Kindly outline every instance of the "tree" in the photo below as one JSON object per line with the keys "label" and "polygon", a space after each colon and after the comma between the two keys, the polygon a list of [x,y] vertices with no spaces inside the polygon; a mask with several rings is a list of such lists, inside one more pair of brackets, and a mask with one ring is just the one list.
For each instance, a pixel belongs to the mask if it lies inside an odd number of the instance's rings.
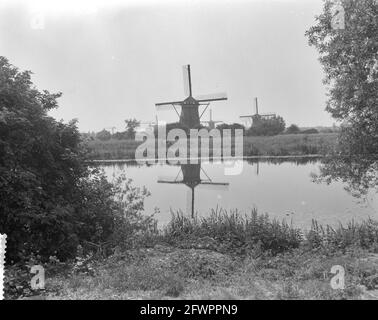
{"label": "tree", "polygon": [[118,140],[122,140],[127,139],[127,132],[125,131],[123,132],[117,132],[113,134],[112,138]]}
{"label": "tree", "polygon": [[368,191],[374,189],[378,192],[378,162],[377,158],[378,144],[378,5],[376,0],[342,0],[338,15],[345,21],[345,27],[340,29],[334,27],[336,5],[333,1],[325,0],[322,14],[316,17],[317,23],[306,32],[309,39],[309,43],[317,49],[320,55],[320,60],[326,75],[324,81],[328,88],[328,99],[326,109],[337,120],[342,123],[338,139],[339,143],[334,153],[324,159],[320,174],[316,180],[330,182],[334,180],[344,182],[351,193],[357,196],[367,195]]}
{"label": "tree", "polygon": [[245,130],[245,127],[241,124],[237,123],[229,124],[223,123],[221,124],[216,126],[216,128],[220,130],[227,129],[235,130],[238,129]]}
{"label": "tree", "polygon": [[55,254],[62,259],[74,256],[78,244],[88,241],[95,243],[106,241],[111,234],[114,227],[114,211],[113,188],[96,169],[90,169],[85,163],[85,153],[81,146],[81,138],[74,120],[68,123],[58,122],[48,115],[48,111],[58,106],[57,99],[62,94],[45,91],[40,92],[33,85],[30,71],[20,71],[9,63],[5,57],[0,57],[0,232],[8,234],[7,249],[7,262],[20,260],[35,253],[45,258]]}
{"label": "tree", "polygon": [[293,124],[287,128],[286,131],[287,134],[296,134],[300,132],[300,130],[298,126],[294,124]]}
{"label": "tree", "polygon": [[250,129],[247,130],[247,135],[256,136],[268,136],[277,135],[281,133],[285,130],[285,122],[283,118],[279,116],[277,116],[272,118],[266,119],[264,118],[254,119],[253,123]]}
{"label": "tree", "polygon": [[128,139],[135,139],[136,129],[136,128],[140,126],[140,121],[138,121],[135,119],[127,119],[126,121],[125,119],[126,127],[126,131]]}
{"label": "tree", "polygon": [[367,156],[372,154],[376,154],[378,149],[378,6],[376,0],[342,0],[338,15],[344,15],[345,27],[341,29],[334,28],[334,16],[336,5],[334,1],[325,0],[323,13],[316,18],[317,24],[309,29],[306,33],[310,44],[316,48],[320,55],[320,60],[326,75],[324,81],[327,85],[329,98],[326,109],[337,121],[345,121],[350,125],[341,132],[344,138],[340,140],[343,144],[342,152]]}
{"label": "tree", "polygon": [[111,133],[108,131],[104,129],[96,134],[96,138],[102,141],[107,141],[111,139],[112,137]]}

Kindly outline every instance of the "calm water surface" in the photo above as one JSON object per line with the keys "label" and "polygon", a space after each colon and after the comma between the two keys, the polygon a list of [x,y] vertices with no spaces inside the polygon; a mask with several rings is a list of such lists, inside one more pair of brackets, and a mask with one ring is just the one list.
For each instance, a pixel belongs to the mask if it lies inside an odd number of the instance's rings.
{"label": "calm water surface", "polygon": [[225,209],[237,209],[241,211],[248,211],[256,207],[260,213],[267,213],[272,217],[288,221],[299,227],[308,228],[313,218],[320,222],[335,225],[339,222],[345,223],[353,219],[358,220],[370,217],[378,219],[378,195],[374,192],[369,193],[366,201],[355,198],[348,193],[341,182],[333,182],[329,185],[314,183],[310,174],[318,172],[319,162],[315,161],[298,163],[292,162],[273,163],[268,161],[250,162],[243,160],[243,169],[241,174],[227,177],[224,173],[224,164],[215,164],[187,165],[177,166],[164,164],[148,165],[136,165],[129,162],[106,164],[101,165],[109,179],[111,181],[122,173],[133,180],[133,186],[145,186],[152,194],[145,200],[145,213],[152,213],[156,207],[160,210],[156,217],[160,224],[166,224],[170,219],[172,210],[180,209],[187,214],[191,214],[192,209],[200,215],[207,216],[212,208],[221,207]]}

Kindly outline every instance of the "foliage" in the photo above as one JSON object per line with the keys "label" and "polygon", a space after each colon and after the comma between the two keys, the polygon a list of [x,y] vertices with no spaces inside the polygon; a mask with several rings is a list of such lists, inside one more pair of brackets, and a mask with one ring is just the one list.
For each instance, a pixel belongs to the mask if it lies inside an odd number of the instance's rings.
{"label": "foliage", "polygon": [[48,294],[51,288],[47,286],[43,289],[36,289],[31,287],[31,279],[35,275],[31,273],[31,268],[36,265],[41,265],[45,270],[45,276],[48,275],[53,276],[58,275],[68,274],[70,266],[68,264],[60,262],[55,256],[50,256],[49,259],[42,262],[40,256],[34,256],[32,253],[28,258],[11,265],[6,266],[5,270],[4,287],[4,294],[6,299],[14,299],[31,296],[38,296]]}
{"label": "foliage", "polygon": [[[42,261],[56,255],[60,260],[74,258],[78,245],[97,247],[110,242],[115,230],[120,227],[122,223],[138,225],[137,232],[142,232],[142,224],[136,216],[146,193],[139,195],[137,190],[130,187],[130,180],[126,182],[126,190],[122,199],[116,198],[120,191],[119,186],[109,183],[104,174],[95,168],[89,168],[85,162],[85,155],[75,120],[68,123],[58,122],[46,113],[57,106],[57,99],[61,94],[52,94],[46,91],[40,92],[32,85],[30,71],[21,72],[9,63],[5,57],[0,58],[0,232],[8,234],[7,253],[7,263],[27,260],[31,255],[40,256]],[[126,206],[122,201],[128,202]]]}
{"label": "foliage", "polygon": [[314,181],[320,183],[324,182],[328,184],[334,181],[339,181],[343,182],[345,190],[351,193],[355,197],[365,199],[370,193],[378,193],[378,160],[374,158],[351,156],[342,156],[330,155],[322,160],[322,164],[320,167],[320,173],[313,176]]}
{"label": "foliage", "polygon": [[124,132],[117,132],[112,135],[112,138],[117,140],[121,140],[128,139],[128,136],[127,131],[122,131]]}
{"label": "foliage", "polygon": [[335,119],[346,122],[347,126],[341,134],[342,138],[340,142],[344,153],[348,154],[352,153],[364,156],[368,154],[376,154],[378,149],[378,109],[377,105],[378,97],[378,6],[376,0],[342,0],[341,4],[345,15],[345,29],[332,28],[332,16],[335,5],[333,1],[325,0],[323,13],[317,17],[317,24],[309,29],[306,33],[309,39],[309,43],[319,51],[320,61],[323,66],[326,76],[324,80],[329,88],[327,109]]}
{"label": "foliage", "polygon": [[127,119],[125,120],[126,128],[126,134],[128,139],[135,139],[136,129],[140,125],[140,121],[138,121],[135,119]]}
{"label": "foliage", "polygon": [[9,238],[8,249],[8,257],[12,260],[18,258],[22,251],[27,252],[33,252],[35,248],[54,251],[61,246],[66,250],[70,250],[67,239],[72,236],[71,230],[76,227],[73,220],[75,208],[69,204],[82,176],[86,176],[86,170],[82,163],[82,155],[79,147],[80,137],[74,120],[68,124],[56,121],[47,115],[47,111],[57,107],[56,99],[61,94],[51,94],[46,91],[40,92],[33,87],[29,71],[20,72],[17,68],[9,64],[6,58],[0,57],[0,66],[0,192],[1,196],[0,211],[0,232],[6,232]]}
{"label": "foliage", "polygon": [[102,141],[106,141],[111,139],[112,137],[111,133],[108,131],[104,129],[103,130],[97,133],[96,136],[97,139]]}
{"label": "foliage", "polygon": [[287,128],[286,131],[287,134],[296,134],[300,132],[300,130],[298,126],[294,124],[293,124]]}
{"label": "foliage", "polygon": [[216,126],[216,129],[223,131],[225,129],[231,129],[231,132],[234,133],[236,129],[241,129],[244,133],[245,128],[244,126],[238,123],[229,124],[223,123],[221,124]]}
{"label": "foliage", "polygon": [[[189,223],[189,221],[179,224],[188,228],[174,228],[177,232],[169,238],[161,237],[158,244],[151,248],[141,248],[117,252],[96,264],[94,275],[89,275],[86,269],[62,280],[50,279],[49,283],[61,282],[57,298],[70,299],[166,299],[173,296],[185,299],[349,299],[375,297],[369,294],[369,289],[374,289],[378,282],[378,264],[376,243],[377,237],[377,222],[367,221],[358,224],[352,223],[345,227],[333,228],[316,224],[298,246],[288,248],[272,255],[269,249],[265,252],[256,248],[248,255],[240,255],[238,250],[228,250],[221,253],[220,243],[213,238],[200,235],[212,233],[235,233],[236,224],[223,219],[223,226],[217,226]],[[339,264],[345,268],[345,290],[333,290],[329,282],[335,276],[331,272],[331,267]],[[164,243],[170,239],[170,246]],[[195,246],[202,243],[203,247]]]}
{"label": "foliage", "polygon": [[285,122],[283,118],[279,116],[276,116],[272,118],[261,118],[263,117],[254,118],[252,126],[247,130],[246,134],[249,136],[264,136],[277,135],[285,131]]}
{"label": "foliage", "polygon": [[[195,299],[223,298],[270,299],[353,299],[370,297],[368,289],[374,289],[378,283],[378,262],[377,255],[378,225],[377,221],[369,220],[337,227],[323,226],[314,221],[312,228],[304,237],[293,228],[289,231],[281,223],[272,228],[274,224],[263,216],[255,216],[256,223],[253,218],[254,214],[245,216],[232,214],[227,217],[221,215],[219,210],[215,210],[212,217],[203,220],[174,216],[168,229],[155,238],[156,245],[147,249],[141,240],[136,247],[126,250],[118,250],[104,259],[94,258],[93,254],[84,254],[78,249],[78,256],[73,263],[67,264],[62,268],[60,262],[53,256],[44,266],[48,267],[46,291],[34,292],[29,289],[27,269],[23,265],[6,269],[6,298],[16,298],[20,295],[41,294],[56,299],[134,299],[147,298],[158,299],[172,297]],[[335,265],[341,265],[346,269],[345,290],[333,290],[329,284],[333,275],[330,268]],[[27,265],[39,263],[38,259],[32,259]],[[139,234],[140,238],[145,240],[144,234]],[[253,245],[245,246],[246,241]]]}
{"label": "foliage", "polygon": [[117,213],[115,217],[116,221],[112,236],[110,237],[112,247],[118,247],[124,250],[142,246],[150,246],[154,244],[154,240],[158,233],[157,222],[153,215],[159,211],[156,209],[154,214],[148,216],[148,215],[143,214],[144,206],[144,199],[150,195],[150,194],[145,187],[141,188],[131,186],[132,181],[131,179],[127,179],[125,175],[120,175],[114,183],[114,190],[115,202],[117,207],[116,211]]}

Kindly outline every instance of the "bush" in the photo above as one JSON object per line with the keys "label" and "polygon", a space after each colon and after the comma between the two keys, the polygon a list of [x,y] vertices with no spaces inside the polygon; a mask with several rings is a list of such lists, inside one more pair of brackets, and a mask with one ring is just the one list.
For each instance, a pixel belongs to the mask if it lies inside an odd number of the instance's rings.
{"label": "bush", "polygon": [[289,134],[296,134],[300,132],[300,130],[298,126],[294,124],[291,125],[291,126],[286,129],[286,133]]}
{"label": "bush", "polygon": [[97,133],[96,134],[96,138],[99,140],[103,141],[107,141],[111,139],[112,138],[112,134],[108,131],[104,129],[103,130]]}
{"label": "bush", "polygon": [[[119,186],[109,183],[104,174],[95,168],[89,168],[85,162],[86,156],[81,144],[81,137],[77,129],[76,121],[72,121],[67,124],[58,122],[47,114],[49,110],[57,107],[57,99],[61,94],[52,94],[47,91],[40,92],[32,84],[30,71],[21,72],[9,63],[6,58],[0,56],[0,213],[0,233],[8,234],[7,253],[7,263],[26,260],[34,254],[44,260],[56,255],[61,261],[75,256],[77,246],[102,248],[104,244],[111,243],[114,230],[123,223],[138,225],[138,232],[143,231],[143,223],[136,214],[146,193],[138,194],[138,190],[130,188],[130,181],[125,184],[129,186],[122,196],[127,205],[118,196],[120,192]],[[134,215],[134,220],[128,215]]]}
{"label": "bush", "polygon": [[285,122],[283,118],[279,116],[276,116],[272,118],[267,119],[265,118],[255,116],[253,120],[253,123],[250,129],[248,129],[246,134],[249,136],[270,136],[277,135],[285,131]]}

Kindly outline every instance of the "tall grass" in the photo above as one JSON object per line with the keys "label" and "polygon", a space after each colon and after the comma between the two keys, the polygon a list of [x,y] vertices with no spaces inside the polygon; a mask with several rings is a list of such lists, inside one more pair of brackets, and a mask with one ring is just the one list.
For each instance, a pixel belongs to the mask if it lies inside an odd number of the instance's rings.
{"label": "tall grass", "polygon": [[313,220],[311,229],[306,236],[307,242],[313,247],[320,247],[340,249],[344,249],[352,246],[367,249],[373,249],[378,252],[378,222],[370,218],[369,219],[361,222],[352,221],[345,225],[340,224],[336,229],[328,225],[324,226],[320,225],[317,221]]}
{"label": "tall grass", "polygon": [[170,222],[163,232],[163,236],[166,241],[172,244],[189,245],[203,241],[205,247],[216,251],[242,254],[251,251],[271,252],[273,255],[299,246],[303,238],[300,230],[293,227],[284,222],[269,219],[268,215],[258,215],[257,210],[253,210],[250,214],[241,214],[237,210],[229,212],[225,210],[216,208],[208,217],[198,217],[192,218],[185,216],[180,212],[174,213]]}
{"label": "tall grass", "polygon": [[279,221],[275,219],[270,219],[268,215],[259,215],[255,209],[248,214],[242,214],[236,210],[229,212],[223,209],[215,208],[208,217],[197,217],[191,218],[180,212],[172,213],[172,217],[170,222],[161,233],[163,240],[173,246],[184,247],[205,248],[224,253],[241,254],[257,254],[262,253],[275,255],[300,247],[306,249],[321,248],[333,251],[338,250],[343,250],[349,247],[368,249],[378,252],[378,221],[370,219],[360,222],[352,221],[345,226],[340,224],[337,228],[327,225],[323,226],[314,220],[310,231],[303,231],[284,221]]}

